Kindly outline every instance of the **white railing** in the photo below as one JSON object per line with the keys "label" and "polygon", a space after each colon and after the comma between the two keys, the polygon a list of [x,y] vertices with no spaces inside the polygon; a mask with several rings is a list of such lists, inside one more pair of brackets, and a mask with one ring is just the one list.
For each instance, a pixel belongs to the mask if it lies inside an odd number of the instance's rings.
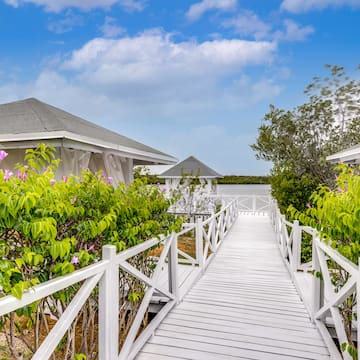
{"label": "white railing", "polygon": [[[344,257],[332,247],[321,240],[317,232],[313,229],[306,226],[300,226],[298,220],[290,224],[281,213],[274,202],[271,206],[270,217],[275,230],[278,243],[282,256],[293,280],[306,305],[312,319],[322,335],[328,347],[333,359],[344,359],[349,360],[353,359],[347,349],[349,344],[339,307],[351,297],[360,293],[360,272],[359,267]],[[312,244],[312,258],[310,262],[303,264],[301,258],[302,243],[304,234],[311,236]],[[334,284],[332,277],[341,271],[346,272],[345,283],[340,287]],[[360,322],[353,319],[351,325],[356,334],[355,340],[360,347]],[[352,311],[360,315],[360,305],[358,300]],[[311,283],[302,281],[305,276],[309,276],[311,274]],[[340,348],[335,343],[332,338],[336,338]],[[334,269],[334,264],[342,270]],[[331,269],[328,265],[332,262]]]}
{"label": "white railing", "polygon": [[221,211],[203,222],[199,221],[196,222],[196,250],[198,265],[204,270],[208,265],[217,251],[238,215],[240,201],[236,199],[230,203]]}
{"label": "white railing", "polygon": [[[271,200],[270,195],[252,195],[235,195],[238,200],[238,204],[239,212],[241,213],[264,214],[262,215],[268,214],[270,210]],[[212,195],[211,198],[215,201],[217,200],[222,202],[223,206],[230,202],[234,199],[234,195]]]}
{"label": "white railing", "polygon": [[[234,222],[239,212],[239,201],[235,199],[219,212],[204,222],[200,220],[193,224],[188,224],[182,232],[159,239],[152,239],[117,254],[115,246],[109,245],[103,246],[102,255],[103,260],[67,275],[41,284],[24,293],[21,301],[11,296],[7,296],[0,299],[0,317],[80,282],[84,282],[72,300],[33,356],[34,360],[49,359],[77,315],[97,285],[99,285],[99,307],[98,326],[99,360],[132,360],[144,344],[174,305],[178,303],[196,280],[196,276],[189,277],[189,282],[179,286],[178,267],[185,263],[190,264],[192,271],[199,275],[204,271]],[[119,271],[125,272],[145,284],[145,292],[133,322],[120,352],[118,343],[119,329],[118,317],[119,311]],[[151,277],[147,276],[130,264],[129,259],[161,243],[162,247],[156,266]],[[162,299],[166,299],[165,304],[144,330],[138,335],[144,316],[155,293],[161,294]],[[196,254],[195,258],[178,249],[178,237],[192,230],[196,233]],[[168,282],[167,286],[162,285],[161,278],[165,268],[167,272]]]}

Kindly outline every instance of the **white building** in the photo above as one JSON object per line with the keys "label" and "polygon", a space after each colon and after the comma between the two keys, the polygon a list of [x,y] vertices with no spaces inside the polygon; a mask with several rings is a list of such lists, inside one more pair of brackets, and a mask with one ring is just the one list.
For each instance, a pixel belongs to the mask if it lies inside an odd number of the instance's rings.
{"label": "white building", "polygon": [[0,148],[8,152],[9,156],[1,162],[0,167],[4,169],[12,169],[16,163],[22,163],[24,158],[25,150],[29,148],[36,148],[39,142],[56,147],[56,157],[62,159],[56,177],[72,174],[78,175],[83,168],[88,168],[93,171],[103,170],[107,176],[111,176],[115,184],[121,182],[130,183],[133,178],[133,166],[138,165],[169,164],[175,164],[177,159],[169,155],[114,132],[94,124],[60,109],[33,98],[0,105]]}
{"label": "white building", "polygon": [[354,146],[349,148],[331,155],[325,159],[333,163],[337,163],[356,164],[360,164],[360,145],[356,145]]}
{"label": "white building", "polygon": [[205,187],[208,194],[216,192],[216,185],[213,181],[223,176],[221,175],[194,157],[191,156],[186,159],[175,165],[166,171],[162,173],[159,177],[165,179],[167,189],[174,189],[178,187],[182,179],[192,179],[197,178],[201,184]]}

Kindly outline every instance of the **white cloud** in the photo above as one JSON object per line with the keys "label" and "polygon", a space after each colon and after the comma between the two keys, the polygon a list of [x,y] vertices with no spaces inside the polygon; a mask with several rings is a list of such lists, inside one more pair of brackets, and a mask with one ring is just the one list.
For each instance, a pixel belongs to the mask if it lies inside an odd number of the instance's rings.
{"label": "white cloud", "polygon": [[75,27],[83,25],[84,21],[82,16],[75,14],[72,10],[68,10],[63,18],[59,20],[54,20],[49,22],[48,25],[48,30],[53,32],[57,34],[62,34],[70,31]]}
{"label": "white cloud", "polygon": [[315,10],[320,10],[324,9],[328,7],[340,7],[345,6],[356,7],[360,7],[360,0],[283,0],[281,5],[281,9],[293,13],[302,13]]}
{"label": "white cloud", "polygon": [[111,17],[107,16],[106,15],[104,22],[104,23],[101,27],[100,25],[100,29],[105,37],[109,38],[116,37],[125,32],[125,29],[122,27],[116,24],[117,20]]}
{"label": "white cloud", "polygon": [[284,31],[279,31],[275,32],[274,37],[276,40],[297,41],[304,41],[310,35],[314,33],[314,28],[311,26],[302,26],[291,20],[288,19],[283,21],[285,29]]}
{"label": "white cloud", "polygon": [[228,90],[224,95],[225,101],[228,107],[233,109],[237,108],[240,104],[243,106],[253,106],[261,102],[268,101],[278,96],[282,92],[283,88],[274,78],[261,77],[260,79],[256,79],[252,78],[247,75],[243,75],[238,78],[234,79],[231,85]]}
{"label": "white cloud", "polygon": [[19,0],[4,0],[5,3],[14,7],[18,7],[19,5]]}
{"label": "white cloud", "polygon": [[144,8],[145,0],[4,0],[6,4],[14,7],[18,7],[27,3],[30,3],[39,6],[45,7],[45,10],[49,12],[59,12],[67,8],[77,8],[81,10],[87,11],[96,8],[102,8],[107,9],[111,7],[116,4],[122,6],[125,10],[130,11],[140,11]]}
{"label": "white cloud", "polygon": [[91,40],[78,50],[74,51],[71,56],[63,65],[63,69],[74,71],[78,80],[85,84],[103,89],[107,94],[112,93],[121,94],[126,97],[131,97],[133,93],[138,97],[146,97],[149,92],[168,99],[180,98],[189,101],[198,95],[200,90],[204,95],[210,93],[224,77],[240,73],[244,67],[252,65],[266,65],[270,63],[276,51],[276,44],[264,41],[259,42],[234,39],[235,40],[216,40],[199,43],[194,41],[174,42],[169,34],[154,30],[132,37],[126,37],[119,39],[111,39],[99,38]]}
{"label": "white cloud", "polygon": [[[8,89],[15,98],[37,96],[56,105],[71,104],[75,110],[83,103],[89,103],[82,111],[91,114],[97,113],[97,108],[116,109],[108,112],[112,118],[117,113],[121,119],[140,118],[149,118],[153,113],[157,119],[180,119],[207,118],[214,112],[228,107],[237,108],[245,106],[250,100],[253,104],[257,95],[253,96],[253,86],[257,80],[247,82],[244,86],[232,86],[230,79],[241,77],[247,66],[259,66],[259,74],[270,65],[277,51],[276,43],[264,41],[227,40],[223,39],[201,42],[190,41],[175,42],[169,34],[156,30],[145,32],[133,37],[124,37],[119,39],[95,38],[73,52],[65,62],[62,54],[43,62],[42,66],[52,70],[43,70],[34,82],[23,84],[4,80],[0,91],[0,95],[5,96]],[[268,97],[274,96],[274,92],[270,90]],[[96,105],[100,100],[101,106]]]}
{"label": "white cloud", "polygon": [[258,102],[266,99],[267,100],[275,97],[279,95],[283,89],[283,88],[272,79],[268,79],[264,78],[259,81],[254,83],[251,88],[252,100],[254,103],[258,103]]}
{"label": "white cloud", "polygon": [[194,4],[190,6],[189,10],[187,11],[186,16],[188,20],[193,21],[197,20],[202,17],[204,13],[211,10],[228,11],[232,11],[236,9],[237,4],[237,0],[202,0],[202,1]]}
{"label": "white cloud", "polygon": [[314,32],[314,28],[311,26],[302,26],[293,21],[294,20],[287,19],[282,22],[283,29],[276,30],[274,29],[279,28],[280,24],[271,24],[260,19],[256,13],[244,9],[237,17],[228,19],[223,22],[222,25],[227,28],[232,28],[234,32],[244,36],[252,37],[256,40],[263,40],[265,39],[273,41],[273,40],[278,41],[280,40],[285,41],[303,41]]}
{"label": "white cloud", "polygon": [[[249,116],[244,115],[244,109],[250,109],[253,113],[260,101],[267,101],[279,93],[279,86],[275,80],[267,80],[261,75],[275,56],[277,51],[276,43],[262,41],[227,40],[221,39],[203,42],[187,41],[177,42],[168,34],[158,31],[149,31],[133,37],[125,37],[118,39],[98,38],[91,41],[72,53],[67,60],[59,65],[56,61],[50,66],[53,70],[43,70],[34,81],[24,82],[4,79],[0,85],[0,103],[28,97],[35,97],[92,121],[182,158],[186,155],[197,154],[206,162],[209,157],[217,157],[216,162],[223,165],[218,170],[247,167],[246,160],[233,151],[237,149],[241,154],[250,153],[248,146],[252,141],[237,138],[239,133],[244,134],[249,132]],[[241,78],[246,71],[246,66],[259,65],[254,78],[249,76],[244,80],[233,84],[232,79]],[[222,152],[208,151],[215,144],[221,146]],[[171,138],[174,133],[181,136]],[[184,137],[188,143],[184,148]]]}
{"label": "white cloud", "polygon": [[271,29],[271,25],[268,24],[261,20],[254,12],[250,11],[244,11],[235,18],[229,19],[223,22],[223,26],[233,28],[235,32],[241,35],[246,36],[252,36],[256,39],[263,39],[269,36],[269,33]]}

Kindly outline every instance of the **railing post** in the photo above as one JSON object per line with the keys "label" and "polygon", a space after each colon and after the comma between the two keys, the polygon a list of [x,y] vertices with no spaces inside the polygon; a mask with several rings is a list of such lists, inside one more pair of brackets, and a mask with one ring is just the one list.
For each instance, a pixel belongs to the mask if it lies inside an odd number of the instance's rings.
{"label": "railing post", "polygon": [[221,243],[224,239],[224,213],[223,211],[220,215],[219,224],[220,228],[219,229],[219,233],[220,241]]}
{"label": "railing post", "polygon": [[216,227],[217,221],[215,217],[214,217],[212,221],[211,227],[212,225],[211,232],[211,241],[213,253],[217,251],[217,247],[218,243],[216,237]]}
{"label": "railing post", "polygon": [[252,195],[252,210],[254,214],[256,211],[256,195],[254,195],[256,194]]}
{"label": "railing post", "polygon": [[281,228],[281,214],[279,209],[277,209],[276,212],[276,231],[279,235],[280,234]]}
{"label": "railing post", "polygon": [[169,275],[168,273],[169,285],[169,290],[175,297],[176,302],[178,302],[179,297],[178,280],[177,274],[178,258],[178,249],[177,247],[178,237],[176,233],[172,233],[171,237],[172,236],[170,248],[168,256],[168,267]]}
{"label": "railing post", "polygon": [[119,268],[115,261],[116,253],[116,247],[112,245],[106,245],[102,247],[102,258],[109,261],[107,268],[102,277],[99,283],[99,346],[99,359],[104,360],[110,360],[117,359],[118,355],[118,346],[119,326],[118,322],[119,306]]}
{"label": "railing post", "polygon": [[295,272],[300,268],[301,262],[301,250],[302,234],[302,230],[299,224],[299,220],[295,220],[293,224],[293,244],[292,251],[293,259],[291,260],[292,266],[292,271]]}
{"label": "railing post", "polygon": [[285,215],[280,215],[281,221],[280,235],[282,244],[283,253],[283,257],[286,256],[287,249],[287,245],[288,245],[286,240],[287,238],[286,233],[287,235],[287,229],[285,221]]}
{"label": "railing post", "polygon": [[312,242],[312,266],[314,273],[312,280],[313,284],[312,285],[312,312],[311,317],[313,322],[315,322],[315,315],[322,306],[322,285],[323,287],[322,281],[319,276],[321,271],[320,264],[317,252],[316,237],[313,233]]}
{"label": "railing post", "polygon": [[203,245],[203,226],[202,222],[200,218],[197,218],[196,221],[196,259],[200,269],[203,270],[204,266],[204,262]]}

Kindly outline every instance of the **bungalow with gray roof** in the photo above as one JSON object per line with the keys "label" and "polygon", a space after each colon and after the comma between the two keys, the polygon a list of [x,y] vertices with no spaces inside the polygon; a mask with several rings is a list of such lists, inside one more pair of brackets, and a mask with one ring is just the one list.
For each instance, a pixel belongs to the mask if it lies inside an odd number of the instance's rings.
{"label": "bungalow with gray roof", "polygon": [[193,156],[190,156],[161,174],[158,178],[164,178],[166,182],[167,189],[173,189],[179,186],[180,183],[183,178],[198,178],[201,184],[206,184],[207,193],[215,192],[214,180],[218,178],[222,178],[222,175],[221,175],[203,163]]}
{"label": "bungalow with gray roof", "polygon": [[130,183],[133,178],[133,165],[172,164],[176,163],[177,159],[167,154],[85,120],[56,107],[50,105],[33,98],[22,100],[0,105],[0,148],[8,152],[9,156],[0,163],[1,168],[12,169],[15,164],[23,161],[25,150],[29,148],[36,148],[39,142],[56,147],[56,155],[61,161],[58,171],[57,176],[73,174],[78,175],[83,168],[88,168],[93,171],[103,170],[107,176],[111,176],[115,184],[121,182]]}

